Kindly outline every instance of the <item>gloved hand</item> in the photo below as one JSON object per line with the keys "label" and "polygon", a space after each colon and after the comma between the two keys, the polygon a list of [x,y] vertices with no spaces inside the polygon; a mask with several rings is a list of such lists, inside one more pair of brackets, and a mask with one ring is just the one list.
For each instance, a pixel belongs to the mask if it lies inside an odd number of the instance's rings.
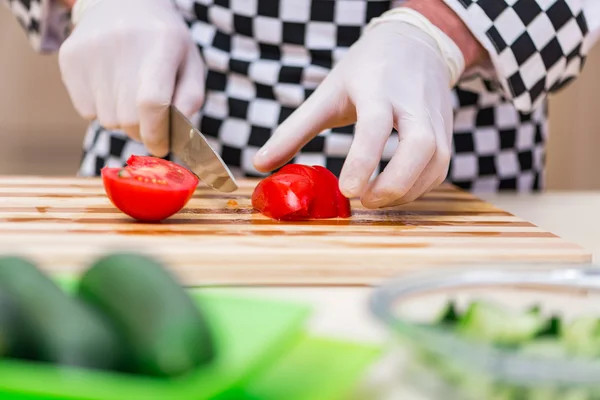
{"label": "gloved hand", "polygon": [[[59,63],[62,77],[75,108],[86,119],[97,119],[107,129],[122,129],[130,137],[143,143],[151,154],[161,157],[169,152],[168,123],[168,106],[174,103],[188,118],[199,110],[204,100],[204,64],[184,22],[171,0],[78,0],[80,13],[74,30],[59,50]],[[81,2],[89,2],[87,9]]]}
{"label": "gloved hand", "polygon": [[[354,138],[340,176],[340,189],[346,197],[360,197],[364,207],[373,208],[403,204],[414,200],[443,182],[447,175],[451,153],[453,118],[451,99],[452,79],[448,63],[435,40],[423,30],[405,22],[389,21],[376,25],[365,32],[307,100],[279,126],[271,138],[254,158],[254,166],[260,171],[270,171],[290,160],[308,141],[325,129],[356,123]],[[382,156],[385,144],[391,133],[393,126],[399,131],[399,142],[396,152],[386,168],[374,181],[368,182]]]}

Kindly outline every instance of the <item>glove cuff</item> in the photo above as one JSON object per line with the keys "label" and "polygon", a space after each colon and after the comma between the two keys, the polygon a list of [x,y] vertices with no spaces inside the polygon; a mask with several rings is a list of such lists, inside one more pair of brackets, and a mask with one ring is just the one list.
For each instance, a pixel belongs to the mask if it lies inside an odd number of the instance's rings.
{"label": "glove cuff", "polygon": [[102,0],[76,0],[73,6],[71,14],[71,20],[73,25],[77,25],[81,18],[84,12],[85,11],[100,2]]}
{"label": "glove cuff", "polygon": [[371,20],[366,28],[368,30],[381,23],[391,21],[396,21],[408,23],[418,28],[431,37],[436,43],[445,61],[450,73],[450,88],[454,87],[461,77],[465,69],[465,61],[461,50],[452,39],[420,13],[415,10],[405,7],[396,7]]}

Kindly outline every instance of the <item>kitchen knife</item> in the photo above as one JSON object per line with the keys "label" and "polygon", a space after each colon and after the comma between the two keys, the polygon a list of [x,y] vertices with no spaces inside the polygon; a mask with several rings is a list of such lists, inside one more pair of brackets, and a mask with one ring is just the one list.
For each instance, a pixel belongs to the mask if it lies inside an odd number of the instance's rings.
{"label": "kitchen knife", "polygon": [[215,189],[222,192],[232,192],[238,189],[238,185],[230,171],[219,155],[213,150],[205,138],[176,107],[170,105],[170,144],[172,154],[181,160],[185,166],[193,172],[202,182]]}

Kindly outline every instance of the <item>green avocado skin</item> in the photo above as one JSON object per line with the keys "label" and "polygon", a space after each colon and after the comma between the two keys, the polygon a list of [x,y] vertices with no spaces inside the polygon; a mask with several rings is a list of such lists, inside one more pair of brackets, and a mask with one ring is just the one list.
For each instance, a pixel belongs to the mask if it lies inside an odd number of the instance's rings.
{"label": "green avocado skin", "polygon": [[211,361],[215,354],[212,335],[207,321],[202,310],[168,272],[154,259],[142,255],[121,253],[108,255],[97,260],[86,272],[80,280],[77,296],[84,302],[110,318],[125,341],[134,373],[160,377],[174,377],[182,375]]}
{"label": "green avocado skin", "polygon": [[10,298],[5,302],[18,311],[22,318],[16,322],[21,339],[11,341],[13,348],[7,355],[19,358],[24,358],[66,366],[106,370],[123,370],[126,357],[117,331],[100,313],[66,293],[30,261],[14,256],[2,256],[0,260],[0,291]]}

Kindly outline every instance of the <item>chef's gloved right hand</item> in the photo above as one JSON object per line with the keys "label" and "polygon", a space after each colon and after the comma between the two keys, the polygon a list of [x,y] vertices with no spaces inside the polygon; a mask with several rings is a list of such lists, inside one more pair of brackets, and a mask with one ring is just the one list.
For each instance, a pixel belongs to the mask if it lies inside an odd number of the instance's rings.
{"label": "chef's gloved right hand", "polygon": [[171,0],[77,0],[73,10],[75,28],[59,50],[59,61],[62,78],[76,110],[83,117],[90,120],[96,118],[106,129],[121,129],[130,137],[143,143],[151,154],[163,158],[169,151],[168,125],[169,121],[169,107],[172,103],[189,118],[200,109],[204,100],[204,64],[184,22]]}

